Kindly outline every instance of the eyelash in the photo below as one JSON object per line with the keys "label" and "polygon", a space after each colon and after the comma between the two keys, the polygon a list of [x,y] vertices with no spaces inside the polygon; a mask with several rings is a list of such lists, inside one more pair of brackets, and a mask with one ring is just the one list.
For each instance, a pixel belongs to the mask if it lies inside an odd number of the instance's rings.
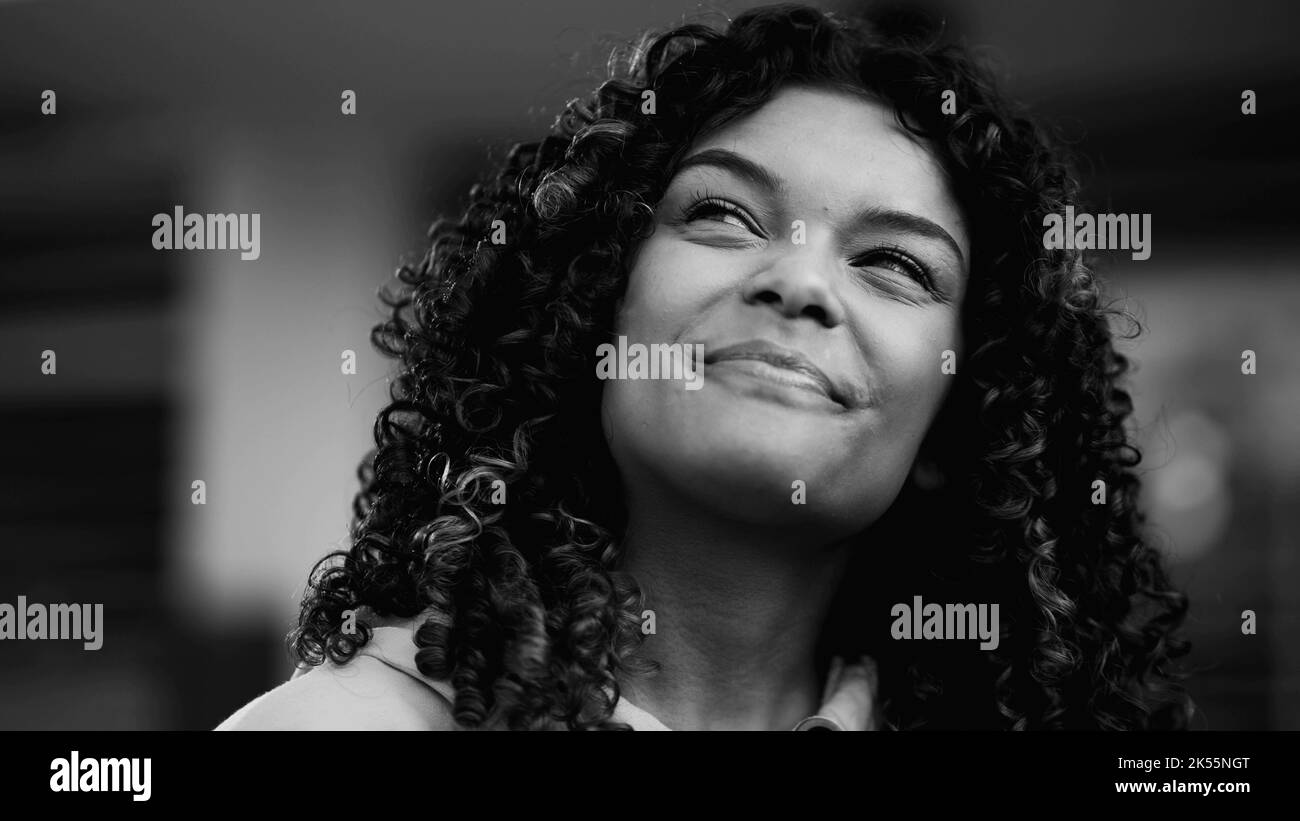
{"label": "eyelash", "polygon": [[[734,216],[746,224],[748,230],[766,238],[764,233],[742,208],[727,200],[710,194],[706,190],[692,193],[690,205],[685,209],[683,221],[689,222],[699,218],[702,214],[722,212]],[[886,257],[907,270],[907,276],[915,280],[932,293],[936,292],[936,284],[929,269],[899,247],[886,245],[854,258],[850,263],[859,268],[863,261],[879,256]]]}
{"label": "eyelash", "polygon": [[705,191],[698,191],[692,194],[690,204],[685,211],[684,220],[688,222],[697,219],[701,214],[711,212],[723,212],[736,217],[746,224],[747,230],[766,238],[765,234],[743,209],[728,200],[709,194]]}
{"label": "eyelash", "polygon": [[920,283],[929,291],[935,292],[936,288],[934,279],[929,269],[899,247],[886,245],[858,256],[852,262],[855,266],[868,259],[875,257],[885,257],[898,264],[908,270],[907,275]]}

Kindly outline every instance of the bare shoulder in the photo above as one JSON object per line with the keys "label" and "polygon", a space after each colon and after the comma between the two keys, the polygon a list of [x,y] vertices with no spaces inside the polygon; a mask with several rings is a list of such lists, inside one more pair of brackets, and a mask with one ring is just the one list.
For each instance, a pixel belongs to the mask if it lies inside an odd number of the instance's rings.
{"label": "bare shoulder", "polygon": [[369,656],[359,655],[342,665],[326,663],[282,684],[250,702],[217,726],[215,730],[458,730],[449,701],[433,689]]}

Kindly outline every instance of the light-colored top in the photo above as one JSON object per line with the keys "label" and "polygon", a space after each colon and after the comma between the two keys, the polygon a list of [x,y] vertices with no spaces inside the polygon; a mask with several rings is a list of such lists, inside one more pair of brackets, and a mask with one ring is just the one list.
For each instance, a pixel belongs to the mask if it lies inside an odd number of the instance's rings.
{"label": "light-colored top", "polygon": [[[316,667],[300,667],[289,681],[249,702],[214,729],[218,730],[263,729],[466,729],[451,718],[456,693],[450,682],[423,675],[415,665],[414,631],[417,620],[411,619],[372,627],[372,637],[345,666],[327,662]],[[794,729],[872,730],[871,710],[875,683],[875,667],[869,662],[845,665],[836,660],[827,679],[822,706],[817,715],[802,722]],[[620,696],[610,719],[641,731],[663,731],[672,729],[648,712]],[[428,692],[436,694],[440,716],[430,719]],[[406,679],[377,675],[376,661],[381,667],[403,673]],[[330,709],[345,706],[346,712]],[[400,680],[410,686],[393,685]]]}

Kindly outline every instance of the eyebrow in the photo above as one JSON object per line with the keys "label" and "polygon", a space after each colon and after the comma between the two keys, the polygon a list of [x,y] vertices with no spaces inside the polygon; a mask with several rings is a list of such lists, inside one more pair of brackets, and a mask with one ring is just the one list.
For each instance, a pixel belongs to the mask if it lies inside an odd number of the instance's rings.
{"label": "eyebrow", "polygon": [[940,242],[948,247],[959,262],[965,263],[965,257],[960,247],[949,233],[936,223],[928,219],[906,211],[869,206],[860,210],[854,217],[854,224],[873,226],[879,226],[901,232],[910,233]]}
{"label": "eyebrow", "polygon": [[[701,151],[687,157],[679,163],[677,173],[696,167],[710,166],[722,169],[749,182],[772,196],[785,195],[789,189],[784,180],[766,168],[750,159],[727,149],[713,148]],[[877,226],[897,231],[909,233],[937,241],[947,246],[959,261],[966,262],[960,247],[946,229],[931,220],[910,212],[876,206],[869,206],[859,210],[851,220],[854,225]]]}
{"label": "eyebrow", "polygon": [[737,153],[724,149],[705,149],[682,160],[678,168],[679,173],[693,167],[704,166],[714,166],[728,171],[744,179],[772,195],[784,195],[788,189],[784,180],[759,164]]}

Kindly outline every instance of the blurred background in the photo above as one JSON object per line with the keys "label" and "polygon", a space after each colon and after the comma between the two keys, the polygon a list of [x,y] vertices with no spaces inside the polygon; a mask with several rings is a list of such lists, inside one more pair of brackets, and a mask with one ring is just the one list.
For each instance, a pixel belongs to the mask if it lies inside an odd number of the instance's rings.
{"label": "blurred background", "polygon": [[[753,4],[588,0],[438,4],[433,1],[0,2],[0,577],[0,602],[103,602],[106,625],[103,649],[85,653],[78,642],[0,642],[0,729],[206,729],[292,672],[282,644],[311,564],[345,543],[357,467],[387,394],[388,364],[369,347],[368,332],[381,315],[375,293],[402,260],[418,258],[427,224],[464,201],[468,189],[513,142],[542,136],[566,100],[595,87],[610,47],[640,31],[692,20],[715,23]],[[1294,45],[1300,6],[1284,0],[1053,3],[1006,0],[875,4],[873,14],[938,16],[997,65],[1010,89],[1068,134],[1083,158],[1091,210],[1153,214],[1151,259],[1113,253],[1101,267],[1114,295],[1142,321],[1146,333],[1123,348],[1138,364],[1132,383],[1151,523],[1193,605],[1189,621],[1198,729],[1300,729],[1300,562],[1297,558],[1300,454],[1300,282],[1295,257],[1300,54]],[[260,213],[261,256],[152,250],[151,216],[179,205],[189,213]],[[57,351],[58,376],[41,375],[41,351]],[[340,114],[342,90],[357,92],[356,117]],[[1256,91],[1258,114],[1241,114],[1242,90]],[[1240,373],[1244,349],[1257,352],[1258,374]],[[43,90],[57,92],[56,115],[40,114]],[[1257,613],[1258,634],[1242,635],[1241,612]],[[342,351],[356,351],[357,374],[341,374]],[[206,482],[206,505],[191,505],[193,480]],[[867,6],[832,2],[822,6],[857,13]]]}

